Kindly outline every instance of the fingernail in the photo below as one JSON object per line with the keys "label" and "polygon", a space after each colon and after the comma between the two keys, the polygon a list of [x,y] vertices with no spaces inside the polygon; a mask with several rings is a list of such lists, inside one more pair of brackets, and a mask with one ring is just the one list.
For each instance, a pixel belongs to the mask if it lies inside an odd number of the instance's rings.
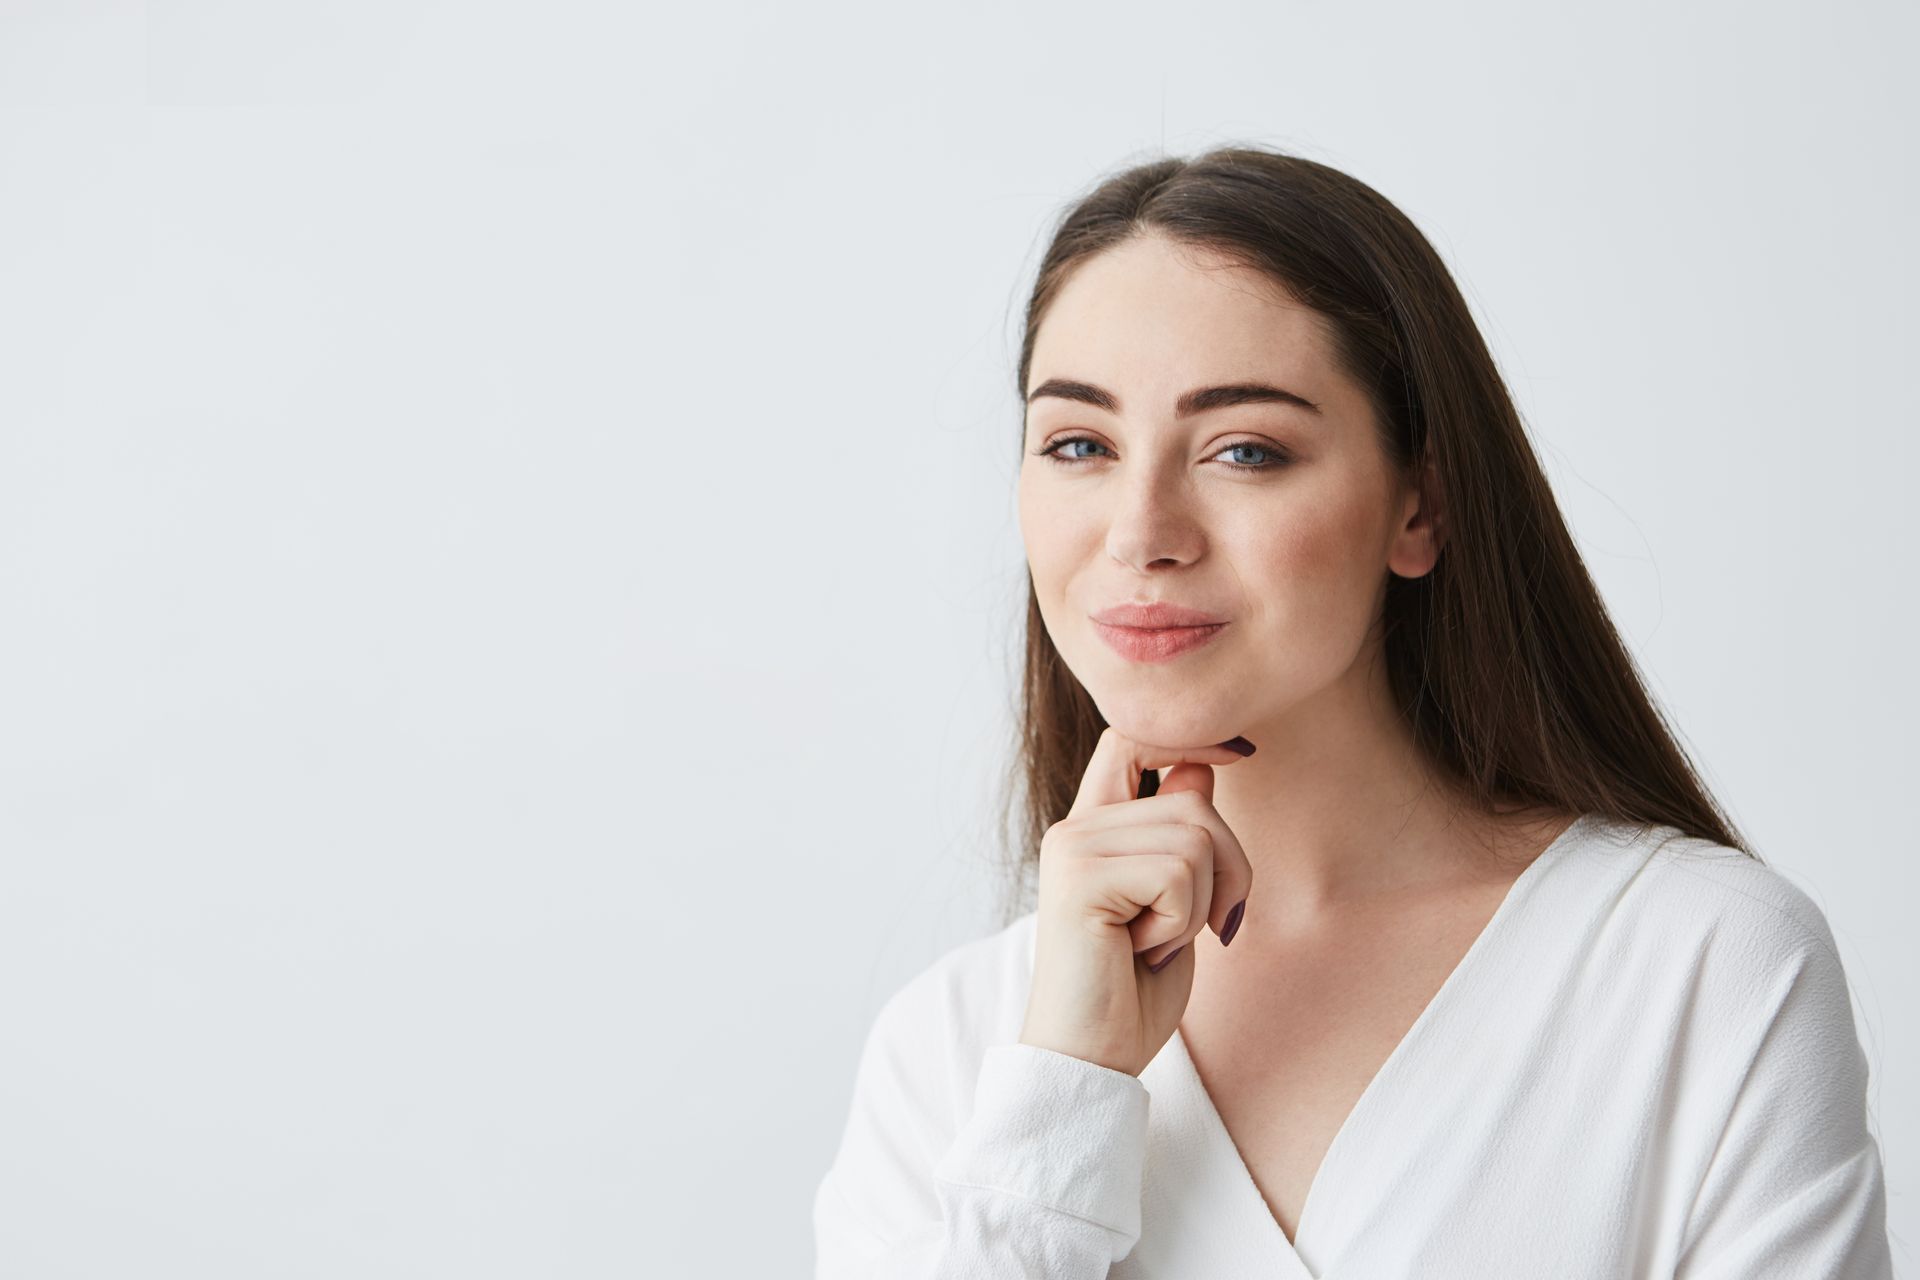
{"label": "fingernail", "polygon": [[1240,925],[1246,903],[1244,899],[1230,911],[1221,935],[1221,943],[1223,947],[1230,944]]}
{"label": "fingernail", "polygon": [[1159,962],[1148,966],[1149,971],[1156,974],[1165,968],[1184,948],[1184,943],[1181,947],[1177,948],[1166,956]]}
{"label": "fingernail", "polygon": [[1252,755],[1255,751],[1254,745],[1242,736],[1237,736],[1218,745],[1234,751],[1244,757]]}

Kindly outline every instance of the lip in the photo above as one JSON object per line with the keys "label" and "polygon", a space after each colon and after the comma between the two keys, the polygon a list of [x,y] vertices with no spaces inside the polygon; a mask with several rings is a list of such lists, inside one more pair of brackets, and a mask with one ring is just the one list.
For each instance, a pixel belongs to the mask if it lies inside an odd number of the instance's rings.
{"label": "lip", "polygon": [[[1205,645],[1227,628],[1227,624],[1200,612],[1172,604],[1121,604],[1092,616],[1092,624],[1108,648],[1131,662],[1168,662]],[[1119,626],[1107,618],[1202,618],[1203,622],[1186,626]]]}
{"label": "lip", "polygon": [[1110,627],[1149,630],[1221,626],[1227,620],[1203,611],[1165,602],[1136,603],[1128,602],[1109,607],[1091,615],[1094,621]]}
{"label": "lip", "polygon": [[1226,626],[1224,622],[1201,626],[1146,628],[1114,626],[1096,621],[1095,626],[1102,640],[1117,653],[1131,661],[1143,663],[1158,663],[1167,662],[1210,643]]}

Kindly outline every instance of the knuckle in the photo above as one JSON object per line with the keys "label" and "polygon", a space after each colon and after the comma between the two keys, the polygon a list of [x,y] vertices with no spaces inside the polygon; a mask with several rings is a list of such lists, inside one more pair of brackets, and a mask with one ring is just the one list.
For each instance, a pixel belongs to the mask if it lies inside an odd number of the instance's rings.
{"label": "knuckle", "polygon": [[1093,892],[1104,870],[1104,860],[1094,857],[1069,857],[1057,863],[1054,870],[1056,880],[1066,883],[1074,894],[1083,894]]}

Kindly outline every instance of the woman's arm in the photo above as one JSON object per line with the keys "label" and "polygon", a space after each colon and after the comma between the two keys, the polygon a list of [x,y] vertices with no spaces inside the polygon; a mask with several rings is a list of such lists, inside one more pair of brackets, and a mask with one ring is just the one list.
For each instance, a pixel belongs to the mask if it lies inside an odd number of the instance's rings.
{"label": "woman's arm", "polygon": [[818,1187],[813,1208],[817,1280],[935,1280],[1040,1275],[1068,1280],[1101,1277],[1138,1242],[1149,1099],[1144,1085],[1133,1075],[1018,1042],[988,1046],[981,1057],[971,1112],[955,1126],[948,1084],[950,1038],[932,982],[924,980],[909,985],[883,1008],[865,1042],[856,1075],[851,1111],[835,1161]]}
{"label": "woman's arm", "polygon": [[1774,998],[1751,1034],[1755,1045],[1694,1204],[1675,1280],[1743,1280],[1890,1280],[1891,1268],[1881,1156],[1868,1125],[1865,1105],[1868,1065],[1858,1038],[1842,964],[1828,939],[1814,938],[1796,952],[1773,987]]}

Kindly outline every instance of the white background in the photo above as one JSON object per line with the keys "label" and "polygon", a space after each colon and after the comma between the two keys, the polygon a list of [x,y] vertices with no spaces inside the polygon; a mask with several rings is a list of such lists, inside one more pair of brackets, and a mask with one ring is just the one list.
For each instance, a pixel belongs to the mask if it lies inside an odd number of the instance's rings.
{"label": "white background", "polygon": [[1136,161],[1244,141],[1347,169],[1404,207],[1453,267],[1509,379],[1581,548],[1662,703],[1758,850],[1824,907],[1856,990],[1900,1266],[1916,1256],[1916,1045],[1913,784],[1916,426],[1916,9],[1887,4],[966,6],[577,4],[4,1],[0,41],[0,1272],[9,1277],[779,1276],[811,1269],[810,1198],[839,1138],[861,1036],[884,997],[951,946],[991,927],[996,790],[1006,758],[1025,563],[1014,513],[1018,317],[1051,219],[1098,178]]}

